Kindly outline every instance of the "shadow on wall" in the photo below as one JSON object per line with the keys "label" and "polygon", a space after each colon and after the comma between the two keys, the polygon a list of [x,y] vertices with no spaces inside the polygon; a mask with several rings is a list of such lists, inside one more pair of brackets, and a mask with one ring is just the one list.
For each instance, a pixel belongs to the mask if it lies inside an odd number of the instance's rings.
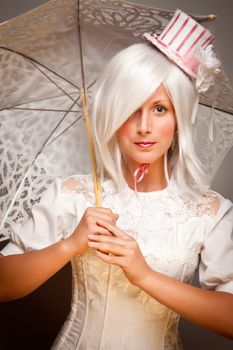
{"label": "shadow on wall", "polygon": [[[213,181],[211,188],[217,192],[218,192],[226,198],[230,199],[233,203],[233,181],[232,183],[233,175],[233,146],[224,159],[218,170],[218,171]],[[233,345],[232,348],[233,350]]]}

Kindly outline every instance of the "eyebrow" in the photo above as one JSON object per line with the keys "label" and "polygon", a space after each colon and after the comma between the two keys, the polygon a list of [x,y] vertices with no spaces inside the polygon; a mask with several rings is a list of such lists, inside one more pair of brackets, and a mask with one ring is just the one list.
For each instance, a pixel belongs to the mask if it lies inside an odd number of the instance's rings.
{"label": "eyebrow", "polygon": [[173,103],[169,100],[171,99],[166,99],[168,100],[155,100],[152,102],[157,104],[158,103],[168,103],[172,104]]}

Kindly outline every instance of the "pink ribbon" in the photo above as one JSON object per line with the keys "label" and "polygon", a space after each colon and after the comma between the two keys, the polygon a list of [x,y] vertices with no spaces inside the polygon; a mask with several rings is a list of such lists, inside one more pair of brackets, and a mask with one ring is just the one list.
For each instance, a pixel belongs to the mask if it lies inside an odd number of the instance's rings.
{"label": "pink ribbon", "polygon": [[142,163],[135,171],[133,176],[134,178],[134,189],[136,193],[137,191],[137,183],[141,182],[143,179],[146,173],[147,175],[149,167],[150,164],[146,163]]}

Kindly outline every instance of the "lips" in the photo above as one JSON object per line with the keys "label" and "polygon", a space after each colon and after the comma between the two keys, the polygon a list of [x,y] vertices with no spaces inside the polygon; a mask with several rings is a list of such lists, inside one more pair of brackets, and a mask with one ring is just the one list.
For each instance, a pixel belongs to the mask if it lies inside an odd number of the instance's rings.
{"label": "lips", "polygon": [[147,148],[152,147],[155,143],[156,142],[148,141],[141,141],[139,142],[135,142],[136,145],[143,148]]}

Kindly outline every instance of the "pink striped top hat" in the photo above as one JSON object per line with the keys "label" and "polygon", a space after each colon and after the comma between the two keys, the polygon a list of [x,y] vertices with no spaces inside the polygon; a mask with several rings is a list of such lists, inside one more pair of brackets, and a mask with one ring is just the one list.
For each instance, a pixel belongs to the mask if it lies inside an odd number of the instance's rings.
{"label": "pink striped top hat", "polygon": [[183,70],[187,74],[194,80],[197,76],[197,71],[199,63],[198,56],[198,51],[205,50],[214,39],[213,35],[206,29],[185,13],[178,9],[175,12],[171,20],[163,31],[158,37],[156,34],[145,33],[143,36]]}

